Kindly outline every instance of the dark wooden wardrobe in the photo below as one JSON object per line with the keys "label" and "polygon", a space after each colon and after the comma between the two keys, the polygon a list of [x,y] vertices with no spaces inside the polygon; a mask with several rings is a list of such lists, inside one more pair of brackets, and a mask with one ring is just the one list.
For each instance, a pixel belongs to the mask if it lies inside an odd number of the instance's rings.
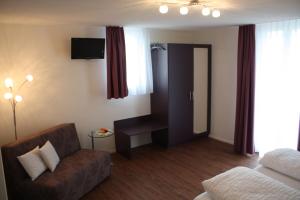
{"label": "dark wooden wardrobe", "polygon": [[[211,74],[211,45],[191,44],[152,44],[151,48],[153,71],[153,85],[154,91],[151,95],[151,111],[153,118],[157,119],[168,125],[168,131],[164,142],[169,146],[170,146],[186,142],[192,139],[197,135],[202,135],[209,134],[210,128]],[[194,112],[194,108],[199,106],[195,106],[194,97],[194,89],[195,81],[198,77],[203,79],[204,81],[198,83],[197,88],[201,88],[202,94],[198,92],[197,95],[197,102],[200,102],[201,106],[202,114],[196,115]],[[201,62],[201,58],[198,58],[197,53],[201,48],[205,50],[204,58],[207,59],[203,64],[208,66],[202,67],[202,74],[195,74],[194,66],[196,62]],[[196,135],[194,129],[194,123],[198,123],[200,120],[203,128]],[[195,114],[198,121],[194,120]],[[155,140],[155,137],[151,139]]]}

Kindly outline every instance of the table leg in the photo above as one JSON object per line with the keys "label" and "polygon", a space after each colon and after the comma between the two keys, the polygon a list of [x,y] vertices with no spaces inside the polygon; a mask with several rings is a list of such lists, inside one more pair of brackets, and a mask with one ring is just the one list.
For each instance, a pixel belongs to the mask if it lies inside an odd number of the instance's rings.
{"label": "table leg", "polygon": [[92,150],[94,150],[94,137],[91,137],[92,146]]}
{"label": "table leg", "polygon": [[130,136],[129,136],[125,134],[121,131],[115,131],[116,147],[117,152],[123,155],[127,158],[130,159],[131,155],[131,151]]}

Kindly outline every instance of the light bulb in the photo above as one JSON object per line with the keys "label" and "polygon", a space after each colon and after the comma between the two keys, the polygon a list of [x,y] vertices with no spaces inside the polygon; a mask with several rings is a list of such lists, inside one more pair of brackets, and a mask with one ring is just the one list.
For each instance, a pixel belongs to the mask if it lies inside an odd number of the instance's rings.
{"label": "light bulb", "polygon": [[33,76],[30,74],[29,73],[26,77],[26,80],[29,82],[33,81]]}
{"label": "light bulb", "polygon": [[215,19],[216,18],[220,17],[221,14],[219,10],[213,10],[212,15]]}
{"label": "light bulb", "polygon": [[203,7],[202,11],[202,15],[205,16],[206,16],[210,15],[210,8],[206,7]]}
{"label": "light bulb", "polygon": [[23,100],[22,96],[18,95],[15,96],[15,101],[17,102],[21,102]]}
{"label": "light bulb", "polygon": [[166,5],[161,5],[159,8],[160,13],[164,14],[168,13],[168,6]]}
{"label": "light bulb", "polygon": [[180,14],[183,15],[187,15],[189,11],[187,7],[185,6],[184,6],[180,8]]}
{"label": "light bulb", "polygon": [[4,94],[4,98],[7,100],[9,100],[13,98],[13,94],[8,92]]}
{"label": "light bulb", "polygon": [[8,88],[13,87],[13,80],[11,78],[7,78],[5,81],[5,86]]}

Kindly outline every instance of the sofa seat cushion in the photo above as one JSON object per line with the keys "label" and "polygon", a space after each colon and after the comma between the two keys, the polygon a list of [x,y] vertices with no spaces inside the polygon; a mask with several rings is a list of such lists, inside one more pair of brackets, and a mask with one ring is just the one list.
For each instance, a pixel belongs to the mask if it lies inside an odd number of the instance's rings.
{"label": "sofa seat cushion", "polygon": [[69,156],[64,158],[54,171],[52,173],[48,171],[38,178],[34,183],[38,185],[42,188],[46,188],[45,192],[48,197],[51,196],[51,199],[59,199],[63,200],[66,199],[70,200],[75,199],[79,199],[82,195],[89,191],[99,183],[103,180],[110,175],[111,161],[110,155],[108,153],[100,151],[86,150],[85,149],[76,152]]}

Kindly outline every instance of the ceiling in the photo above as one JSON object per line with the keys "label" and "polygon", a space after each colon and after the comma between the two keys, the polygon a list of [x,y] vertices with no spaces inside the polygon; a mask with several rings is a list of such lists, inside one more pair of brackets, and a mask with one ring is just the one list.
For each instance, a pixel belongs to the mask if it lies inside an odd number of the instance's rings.
{"label": "ceiling", "polygon": [[[158,12],[158,8],[161,2],[165,2],[165,0],[0,0],[0,23],[35,24],[69,24],[92,25],[111,25],[138,26],[150,28],[183,29],[196,29],[202,27],[232,25],[269,22],[290,19],[300,18],[300,0],[206,0],[207,4],[221,10],[221,18],[205,17],[201,15],[201,7],[196,7],[191,9],[189,15],[185,16],[181,16],[178,12],[179,7],[175,6],[171,6],[168,14],[163,15]],[[169,1],[186,2],[186,0],[166,0]]]}

